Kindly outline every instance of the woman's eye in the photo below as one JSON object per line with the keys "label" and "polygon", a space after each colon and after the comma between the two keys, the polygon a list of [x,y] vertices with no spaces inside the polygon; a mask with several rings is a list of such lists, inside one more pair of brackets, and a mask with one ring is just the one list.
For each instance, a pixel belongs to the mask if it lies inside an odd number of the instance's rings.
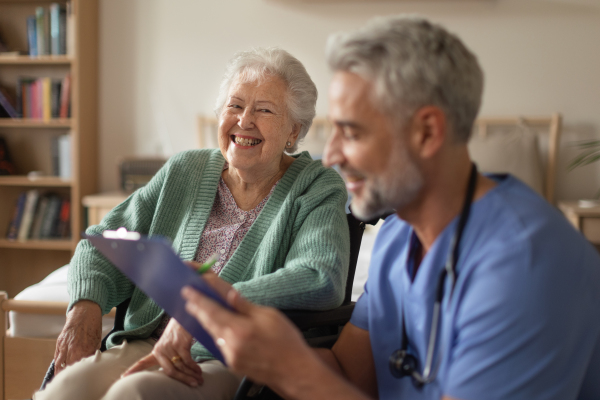
{"label": "woman's eye", "polygon": [[261,109],[258,111],[269,113],[273,113],[268,109]]}
{"label": "woman's eye", "polygon": [[235,104],[231,104],[227,106],[230,108],[234,108],[241,109],[241,106]]}

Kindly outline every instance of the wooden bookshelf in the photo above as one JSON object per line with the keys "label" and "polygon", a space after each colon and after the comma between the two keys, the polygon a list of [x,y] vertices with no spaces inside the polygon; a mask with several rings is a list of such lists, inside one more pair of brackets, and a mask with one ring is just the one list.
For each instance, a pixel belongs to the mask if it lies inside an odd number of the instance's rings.
{"label": "wooden bookshelf", "polygon": [[[97,192],[97,100],[98,52],[98,0],[72,0],[74,43],[73,51],[69,55],[28,57],[27,16],[34,15],[37,6],[48,7],[53,1],[66,5],[67,0],[0,0],[0,36],[8,46],[10,51],[18,51],[19,55],[0,55],[0,85],[14,90],[18,76],[64,78],[67,74],[71,74],[71,119],[0,119],[0,134],[6,141],[19,175],[11,176],[0,176],[0,291],[5,290],[11,298],[25,288],[37,282],[54,270],[68,263],[79,240],[79,234],[84,228],[82,197]],[[42,193],[51,192],[70,199],[71,204],[70,227],[71,239],[58,239],[13,241],[5,238],[18,195],[30,189],[39,189]],[[71,134],[71,179],[62,179],[52,175],[52,160],[50,144],[54,136]],[[38,176],[27,176],[31,171],[39,171]]]}
{"label": "wooden bookshelf", "polygon": [[67,128],[71,128],[73,124],[72,119],[54,119],[43,121],[45,120],[24,118],[25,119],[18,119],[0,118],[0,128]]}
{"label": "wooden bookshelf", "polygon": [[0,53],[0,65],[6,64],[9,65],[68,65],[74,62],[74,58],[67,56],[39,56],[33,57],[24,55],[12,56],[2,56]]}

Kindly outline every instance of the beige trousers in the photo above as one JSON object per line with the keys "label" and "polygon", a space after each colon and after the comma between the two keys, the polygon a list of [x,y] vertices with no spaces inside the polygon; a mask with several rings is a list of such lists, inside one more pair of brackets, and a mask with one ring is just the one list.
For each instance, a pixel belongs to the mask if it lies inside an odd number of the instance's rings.
{"label": "beige trousers", "polygon": [[151,352],[155,342],[151,339],[125,342],[104,352],[99,352],[68,367],[55,377],[45,390],[36,393],[32,399],[37,400],[55,399],[70,400],[110,400],[137,399],[141,400],[168,399],[184,400],[189,399],[216,400],[228,400],[232,399],[241,380],[233,374],[219,361],[207,361],[199,364],[203,371],[204,383],[200,386],[194,388],[167,376],[158,369],[143,371],[124,378],[119,378],[121,374],[134,363]]}

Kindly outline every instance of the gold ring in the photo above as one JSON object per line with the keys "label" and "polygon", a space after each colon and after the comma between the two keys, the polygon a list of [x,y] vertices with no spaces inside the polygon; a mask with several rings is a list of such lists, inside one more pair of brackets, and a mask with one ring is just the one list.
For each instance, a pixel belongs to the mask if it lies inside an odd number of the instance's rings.
{"label": "gold ring", "polygon": [[171,358],[171,362],[174,364],[182,359],[181,358],[180,356],[174,356]]}
{"label": "gold ring", "polygon": [[226,345],[226,341],[222,338],[218,338],[216,341],[216,344],[221,347],[225,346]]}

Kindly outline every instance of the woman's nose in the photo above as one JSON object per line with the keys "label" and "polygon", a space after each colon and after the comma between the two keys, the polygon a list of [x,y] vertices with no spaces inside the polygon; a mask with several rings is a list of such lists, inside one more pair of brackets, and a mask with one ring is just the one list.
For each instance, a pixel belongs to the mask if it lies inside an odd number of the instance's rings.
{"label": "woman's nose", "polygon": [[250,129],[254,126],[254,115],[253,111],[249,108],[247,108],[239,115],[239,119],[238,124],[241,128],[245,130]]}

